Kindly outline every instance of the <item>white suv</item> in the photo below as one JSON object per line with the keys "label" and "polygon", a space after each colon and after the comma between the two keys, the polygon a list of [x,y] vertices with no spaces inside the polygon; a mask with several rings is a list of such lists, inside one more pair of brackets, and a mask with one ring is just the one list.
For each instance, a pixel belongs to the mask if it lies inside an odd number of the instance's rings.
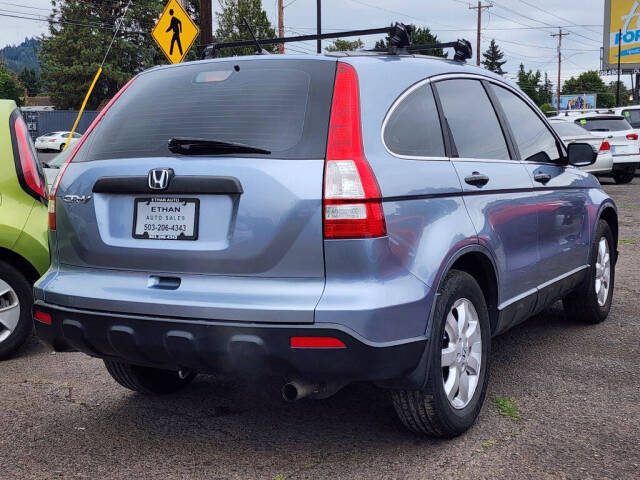
{"label": "white suv", "polygon": [[616,183],[622,184],[631,182],[640,163],[640,154],[638,138],[638,133],[627,120],[625,116],[602,112],[611,110],[597,110],[595,111],[570,111],[564,112],[550,120],[576,123],[586,129],[593,135],[601,138],[604,137],[609,142],[613,160],[613,167],[612,174]]}

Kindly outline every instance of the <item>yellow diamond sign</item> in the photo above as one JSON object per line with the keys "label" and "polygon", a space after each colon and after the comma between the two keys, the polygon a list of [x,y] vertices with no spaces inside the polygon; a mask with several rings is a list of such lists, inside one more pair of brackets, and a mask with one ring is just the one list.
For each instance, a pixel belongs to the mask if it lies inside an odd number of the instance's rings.
{"label": "yellow diamond sign", "polygon": [[170,0],[167,4],[152,32],[152,36],[169,61],[172,63],[178,63],[183,61],[188,51],[199,34],[198,28],[183,8],[176,0]]}

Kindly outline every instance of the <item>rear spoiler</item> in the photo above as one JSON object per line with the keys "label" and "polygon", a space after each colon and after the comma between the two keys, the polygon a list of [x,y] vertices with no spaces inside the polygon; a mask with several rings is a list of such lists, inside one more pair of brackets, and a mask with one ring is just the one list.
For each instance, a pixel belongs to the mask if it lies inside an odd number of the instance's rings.
{"label": "rear spoiler", "polygon": [[455,61],[463,62],[472,57],[472,48],[469,41],[461,39],[452,42],[417,45],[411,45],[411,36],[412,26],[401,23],[396,23],[388,27],[306,35],[265,39],[256,39],[245,20],[246,26],[253,39],[233,42],[216,42],[204,46],[203,59],[216,58],[218,50],[225,48],[248,47],[255,47],[258,54],[267,54],[262,47],[266,45],[271,45],[314,40],[331,39],[381,34],[387,34],[388,49],[376,49],[368,50],[369,52],[394,55],[409,54],[413,52],[427,51],[436,49],[453,48],[455,52],[454,57]]}

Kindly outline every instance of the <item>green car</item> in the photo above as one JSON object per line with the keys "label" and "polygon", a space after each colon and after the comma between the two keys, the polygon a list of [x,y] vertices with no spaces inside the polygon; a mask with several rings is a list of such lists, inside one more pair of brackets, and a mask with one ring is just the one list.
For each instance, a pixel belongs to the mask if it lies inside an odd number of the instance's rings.
{"label": "green car", "polygon": [[32,316],[31,312],[33,300],[32,285],[48,269],[49,261],[47,226],[46,188],[42,170],[37,159],[36,152],[27,127],[14,101],[10,100],[0,100],[0,360],[5,359],[21,346],[32,331]]}

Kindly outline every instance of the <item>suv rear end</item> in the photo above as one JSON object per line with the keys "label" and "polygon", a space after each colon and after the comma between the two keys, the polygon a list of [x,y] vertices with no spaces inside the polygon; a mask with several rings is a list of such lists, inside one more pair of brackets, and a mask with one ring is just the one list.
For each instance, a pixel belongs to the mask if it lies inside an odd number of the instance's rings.
{"label": "suv rear end", "polygon": [[589,131],[596,136],[605,136],[609,143],[613,159],[613,168],[612,173],[616,183],[629,183],[633,178],[634,174],[640,163],[640,151],[639,147],[638,134],[629,123],[625,117],[616,115],[598,114],[593,114],[574,121]]}
{"label": "suv rear end", "polygon": [[230,370],[273,373],[298,381],[285,394],[295,399],[311,382],[314,395],[327,395],[349,381],[398,379],[412,372],[424,352],[426,316],[432,295],[429,287],[391,259],[378,185],[363,153],[356,69],[333,58],[248,57],[159,68],[140,74],[124,88],[84,136],[58,180],[49,208],[49,233],[53,265],[35,287],[37,334],[59,350],[78,350],[107,360],[109,371],[126,384],[118,362],[175,372],[165,384],[190,378],[191,372]]}

